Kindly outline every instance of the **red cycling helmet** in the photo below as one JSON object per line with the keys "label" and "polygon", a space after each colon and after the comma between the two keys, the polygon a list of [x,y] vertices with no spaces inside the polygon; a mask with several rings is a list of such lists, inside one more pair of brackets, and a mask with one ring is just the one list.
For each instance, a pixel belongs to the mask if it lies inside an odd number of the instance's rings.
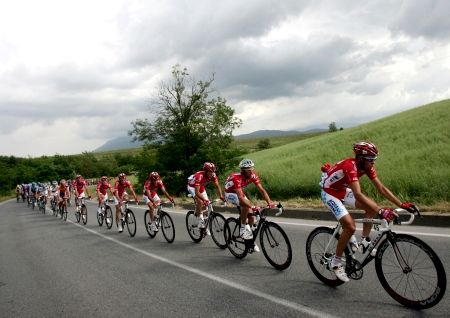
{"label": "red cycling helmet", "polygon": [[107,179],[107,176],[102,176],[101,179],[101,181],[107,181],[108,177]]}
{"label": "red cycling helmet", "polygon": [[151,180],[155,180],[155,181],[160,179],[160,174],[159,176],[158,172],[151,172],[149,175]]}
{"label": "red cycling helmet", "polygon": [[80,179],[81,177],[81,175],[76,175],[76,179]]}
{"label": "red cycling helmet", "polygon": [[376,146],[373,143],[361,141],[362,142],[358,142],[353,145],[353,150],[356,156],[367,157],[375,159],[376,158],[378,154],[378,150]]}
{"label": "red cycling helmet", "polygon": [[119,179],[124,179],[126,176],[126,174],[124,173],[120,173],[118,176]]}
{"label": "red cycling helmet", "polygon": [[205,171],[215,172],[216,168],[214,164],[209,162],[205,162],[203,168],[204,172]]}

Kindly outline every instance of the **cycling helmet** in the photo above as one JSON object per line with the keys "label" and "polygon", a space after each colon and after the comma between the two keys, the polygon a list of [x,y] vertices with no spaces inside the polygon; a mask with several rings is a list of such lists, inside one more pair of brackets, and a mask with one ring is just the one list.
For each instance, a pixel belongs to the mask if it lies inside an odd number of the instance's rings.
{"label": "cycling helmet", "polygon": [[158,173],[159,172],[151,172],[149,175],[151,180],[155,180],[155,181],[159,179],[160,179],[160,177]]}
{"label": "cycling helmet", "polygon": [[203,168],[204,172],[205,171],[215,172],[216,168],[214,164],[209,162],[205,162]]}
{"label": "cycling helmet", "polygon": [[82,176],[78,174],[77,176],[76,174],[76,179],[82,178],[80,177]]}
{"label": "cycling helmet", "polygon": [[57,186],[58,182],[55,180],[56,181],[52,181],[52,185],[55,186]]}
{"label": "cycling helmet", "polygon": [[106,176],[102,176],[101,179],[101,181],[107,181],[108,179],[108,177]]}
{"label": "cycling helmet", "polygon": [[358,142],[353,145],[353,150],[356,156],[366,157],[374,159],[376,159],[376,158],[378,154],[378,150],[376,146],[373,143],[361,141],[362,142]]}
{"label": "cycling helmet", "polygon": [[126,174],[124,173],[120,173],[118,176],[119,179],[122,179],[126,177]]}
{"label": "cycling helmet", "polygon": [[254,164],[252,160],[248,159],[244,159],[240,162],[239,167],[242,169],[250,169],[254,167]]}
{"label": "cycling helmet", "polygon": [[65,185],[66,184],[66,180],[64,179],[63,178],[60,182],[60,184]]}

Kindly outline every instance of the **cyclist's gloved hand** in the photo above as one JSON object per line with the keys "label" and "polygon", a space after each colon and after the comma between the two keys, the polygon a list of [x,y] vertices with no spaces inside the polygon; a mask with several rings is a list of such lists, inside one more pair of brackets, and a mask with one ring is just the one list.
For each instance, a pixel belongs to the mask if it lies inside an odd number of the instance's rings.
{"label": "cyclist's gloved hand", "polygon": [[203,204],[204,206],[208,206],[210,203],[210,201],[208,200],[203,200]]}
{"label": "cyclist's gloved hand", "polygon": [[272,202],[271,201],[268,205],[268,208],[271,209],[275,208],[277,206]]}
{"label": "cyclist's gloved hand", "polygon": [[224,202],[225,202],[225,199],[223,195],[221,197],[220,195],[220,200]]}
{"label": "cyclist's gloved hand", "polygon": [[400,205],[400,208],[407,210],[409,212],[415,214],[413,213],[418,213],[419,211],[417,207],[412,203],[405,202]]}
{"label": "cyclist's gloved hand", "polygon": [[170,197],[168,198],[171,203],[175,204],[175,202],[173,198],[174,197]]}
{"label": "cyclist's gloved hand", "polygon": [[381,219],[384,219],[390,222],[397,216],[393,209],[389,208],[381,208],[378,212],[379,215]]}

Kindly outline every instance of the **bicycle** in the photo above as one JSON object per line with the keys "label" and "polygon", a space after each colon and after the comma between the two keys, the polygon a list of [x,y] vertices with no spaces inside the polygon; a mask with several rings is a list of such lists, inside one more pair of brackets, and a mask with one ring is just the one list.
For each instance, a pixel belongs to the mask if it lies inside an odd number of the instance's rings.
{"label": "bicycle", "polygon": [[41,195],[39,198],[37,203],[39,210],[40,212],[41,210],[42,214],[45,214],[46,212],[46,207],[45,196]]}
{"label": "bicycle", "polygon": [[85,197],[81,197],[79,198],[75,198],[75,204],[76,208],[75,215],[77,223],[80,223],[80,218],[85,226],[87,223],[88,214],[87,213],[87,208],[84,201],[85,199]]}
{"label": "bicycle", "polygon": [[[363,278],[363,268],[374,259],[377,276],[382,286],[391,297],[404,306],[416,309],[424,309],[432,307],[439,303],[445,293],[446,287],[446,276],[444,268],[437,254],[423,241],[411,235],[394,233],[391,228],[394,223],[400,225],[410,225],[416,216],[410,213],[410,218],[404,223],[397,219],[393,222],[377,219],[355,219],[355,223],[371,223],[378,234],[364,252],[353,252],[349,243],[345,249],[346,264],[345,271],[350,279],[357,280]],[[341,226],[339,222],[334,229],[329,227],[318,227],[311,232],[306,242],[306,254],[309,266],[317,278],[327,285],[335,287],[344,284],[335,275],[330,266],[341,231]],[[395,209],[396,213],[402,214],[409,213],[403,209]]]}
{"label": "bicycle", "polygon": [[[254,247],[257,236],[261,233],[259,237],[261,248],[266,259],[275,269],[280,270],[286,269],[290,266],[292,259],[292,250],[290,242],[284,230],[277,224],[267,220],[267,212],[269,208],[256,208],[252,209],[256,212],[257,222],[252,226],[253,238],[249,240],[244,240],[240,235],[240,218],[228,218],[225,224],[225,237],[229,251],[238,259],[242,259],[248,254],[254,252]],[[277,206],[279,210],[274,216],[282,215],[283,207],[280,202]],[[238,209],[240,213],[240,207]]]}
{"label": "bicycle", "polygon": [[195,221],[196,217],[194,211],[188,211],[186,217],[186,227],[189,235],[194,242],[197,243],[201,242],[204,237],[208,234],[206,230],[208,229],[214,242],[219,248],[224,249],[227,247],[227,243],[224,234],[225,225],[226,221],[225,217],[221,214],[214,211],[213,207],[213,203],[218,201],[221,199],[217,199],[206,206],[206,210],[201,212],[207,212],[207,214],[204,218],[204,227],[200,227],[197,225],[195,225]]}
{"label": "bicycle", "polygon": [[102,202],[102,203],[100,206],[101,211],[100,214],[97,210],[97,219],[99,226],[102,226],[104,221],[106,222],[106,225],[108,229],[111,229],[113,224],[113,215],[112,210],[110,206],[105,203],[107,202]]}
{"label": "bicycle", "polygon": [[[62,203],[58,207],[60,215],[61,215],[61,219],[64,219],[62,220],[67,221],[67,217],[68,213],[67,208],[67,203],[66,199],[63,199]],[[58,215],[58,213],[56,213],[56,218]]]}
{"label": "bicycle", "polygon": [[57,211],[57,198],[56,194],[53,194],[52,199],[50,201],[50,205],[52,212],[53,210],[53,215],[55,215]]}
{"label": "bicycle", "polygon": [[[168,201],[167,202],[163,202],[156,207],[156,213],[154,223],[156,225],[157,229],[161,228],[164,236],[168,243],[172,243],[175,238],[175,227],[172,219],[168,213],[162,209],[162,205],[170,203],[172,202]],[[150,238],[154,238],[158,232],[151,229],[150,225],[151,221],[150,216],[150,211],[146,210],[144,217],[144,220],[147,232]],[[174,206],[173,202],[172,207]]]}
{"label": "bicycle", "polygon": [[128,231],[131,237],[134,237],[136,233],[136,219],[133,211],[130,209],[128,207],[130,201],[123,201],[121,207],[120,211],[121,213],[120,221],[122,225],[123,229],[126,223]]}

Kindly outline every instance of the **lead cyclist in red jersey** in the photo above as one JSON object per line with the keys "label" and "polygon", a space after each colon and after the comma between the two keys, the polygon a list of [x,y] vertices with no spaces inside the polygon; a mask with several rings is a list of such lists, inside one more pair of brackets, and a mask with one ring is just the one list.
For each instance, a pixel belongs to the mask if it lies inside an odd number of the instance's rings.
{"label": "lead cyclist in red jersey", "polygon": [[[205,187],[208,183],[213,183],[221,200],[224,201],[224,197],[222,193],[221,187],[219,186],[218,179],[215,173],[216,168],[214,164],[209,162],[205,162],[202,171],[199,171],[189,177],[188,180],[187,191],[191,194],[195,201],[196,210],[195,215],[196,216],[194,224],[199,226],[203,228],[205,226],[203,217],[202,206],[207,206],[209,203],[209,201]],[[209,229],[206,229],[206,233],[209,234]]]}
{"label": "lead cyclist in red jersey", "polygon": [[85,191],[90,199],[91,196],[87,187],[87,182],[83,179],[81,175],[77,175],[76,178],[76,179],[73,184],[75,196],[76,199],[81,199],[79,198],[85,197]]}
{"label": "lead cyclist in red jersey", "polygon": [[108,180],[107,176],[102,176],[100,180],[97,185],[96,190],[98,201],[98,213],[101,213],[101,207],[102,203],[108,200],[108,195],[107,191],[109,190],[112,196],[113,197],[114,197],[112,185],[108,182]]}
{"label": "lead cyclist in red jersey", "polygon": [[[353,149],[356,158],[348,158],[337,163],[333,166],[326,164],[321,168],[322,172],[321,187],[321,198],[323,202],[341,224],[343,229],[338,241],[336,249],[336,253],[331,262],[331,266],[337,277],[339,279],[345,282],[349,281],[343,265],[343,255],[345,247],[354,233],[356,228],[353,218],[346,209],[346,206],[361,209],[365,211],[365,218],[373,218],[378,214],[381,218],[392,221],[397,214],[390,208],[380,208],[376,202],[362,193],[359,181],[359,178],[366,174],[380,194],[397,206],[402,208],[412,213],[418,211],[416,206],[411,203],[402,203],[378,178],[374,165],[378,155],[378,149],[373,143],[361,141],[354,144]],[[370,241],[369,235],[373,224],[363,223],[362,239],[361,243]]]}
{"label": "lead cyclist in red jersey", "polygon": [[148,178],[144,184],[143,195],[143,199],[149,208],[150,214],[150,219],[151,223],[145,226],[149,225],[152,231],[158,231],[158,228],[154,222],[155,216],[155,208],[162,202],[158,195],[158,190],[160,190],[168,199],[170,201],[174,204],[174,200],[167,192],[158,172],[150,172]]}
{"label": "lead cyclist in red jersey", "polygon": [[114,202],[116,209],[116,223],[118,227],[118,232],[123,232],[122,225],[120,221],[122,201],[128,201],[129,197],[128,193],[126,191],[127,187],[130,190],[134,197],[137,205],[138,203],[138,197],[137,197],[130,181],[126,180],[126,174],[121,172],[118,176],[118,180],[116,180],[113,193],[114,195]]}
{"label": "lead cyclist in red jersey", "polygon": [[[254,172],[254,164],[252,160],[248,159],[243,159],[239,165],[242,172],[231,174],[225,182],[225,197],[226,201],[240,207],[240,236],[245,239],[253,239],[253,234],[250,226],[254,224],[254,219],[253,214],[251,211],[252,207],[252,203],[246,196],[243,190],[245,188],[252,183],[254,184],[270,208],[275,207],[267,192],[262,185],[258,175]],[[259,249],[255,244],[255,251],[259,252]]]}

